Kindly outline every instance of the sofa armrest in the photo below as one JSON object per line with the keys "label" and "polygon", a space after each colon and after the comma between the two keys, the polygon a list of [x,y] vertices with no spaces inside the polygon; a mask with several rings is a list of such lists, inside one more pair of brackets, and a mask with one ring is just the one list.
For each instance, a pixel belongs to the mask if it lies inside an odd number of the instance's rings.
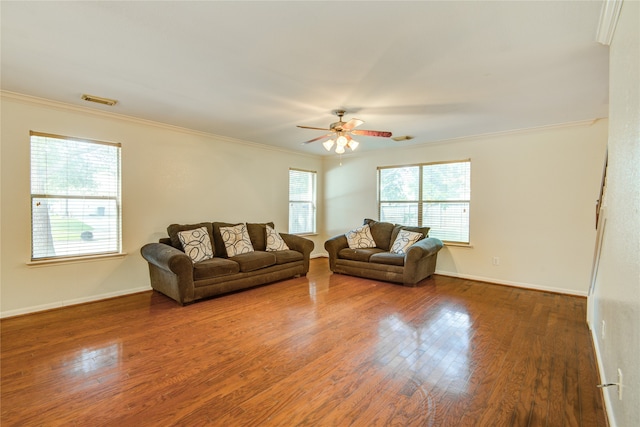
{"label": "sofa armrest", "polygon": [[348,242],[346,236],[343,234],[332,237],[325,242],[324,246],[328,253],[329,257],[329,266],[331,271],[336,271],[334,270],[336,260],[338,257],[338,253],[343,249],[348,247]]}
{"label": "sofa armrest", "polygon": [[187,254],[171,246],[161,243],[150,243],[145,245],[141,249],[141,254],[149,263],[175,274],[187,274],[192,275],[193,263]]}
{"label": "sofa armrest", "polygon": [[181,304],[193,301],[194,288],[193,283],[193,263],[187,254],[171,246],[161,243],[151,243],[144,245],[141,249],[141,255],[149,262],[150,280],[152,288],[176,300]]}
{"label": "sofa armrest", "polygon": [[309,239],[296,235],[285,233],[280,233],[282,238],[290,249],[302,253],[304,258],[304,270],[305,274],[309,271],[309,267],[310,255],[313,250],[315,245],[313,241]]}
{"label": "sofa armrest", "polygon": [[443,242],[436,238],[425,238],[415,243],[409,247],[406,254],[405,261],[411,262],[415,262],[424,257],[427,257],[436,253],[443,247]]}
{"label": "sofa armrest", "polygon": [[436,238],[425,238],[410,246],[405,256],[405,260],[403,276],[403,281],[405,285],[415,285],[421,280],[431,275],[435,270],[435,265],[438,251],[443,247],[443,242]]}

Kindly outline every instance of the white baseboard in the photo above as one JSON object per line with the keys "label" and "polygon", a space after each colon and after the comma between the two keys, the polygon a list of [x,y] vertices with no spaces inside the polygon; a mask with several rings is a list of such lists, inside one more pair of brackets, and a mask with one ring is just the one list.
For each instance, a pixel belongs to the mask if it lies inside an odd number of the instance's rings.
{"label": "white baseboard", "polygon": [[582,292],[568,289],[558,288],[551,287],[519,282],[509,281],[487,277],[454,273],[446,271],[440,271],[436,269],[435,274],[446,276],[454,277],[485,282],[516,287],[541,291],[571,295],[586,297],[587,293],[586,291]]}
{"label": "white baseboard", "polygon": [[[592,341],[595,352],[595,356],[599,377],[602,384],[608,382],[607,378],[605,377],[605,373],[598,342],[595,328],[591,328],[590,331]],[[608,391],[607,393],[605,388],[602,392],[603,396],[605,411],[605,415],[608,421],[610,427],[617,427],[617,425],[614,417],[613,417],[608,414],[613,414],[611,400]]]}
{"label": "white baseboard", "polygon": [[13,310],[5,311],[0,313],[0,318],[6,318],[48,310],[74,305],[106,299],[147,291],[153,289],[149,286],[142,287],[108,293],[86,297],[69,300],[65,300],[57,302]]}

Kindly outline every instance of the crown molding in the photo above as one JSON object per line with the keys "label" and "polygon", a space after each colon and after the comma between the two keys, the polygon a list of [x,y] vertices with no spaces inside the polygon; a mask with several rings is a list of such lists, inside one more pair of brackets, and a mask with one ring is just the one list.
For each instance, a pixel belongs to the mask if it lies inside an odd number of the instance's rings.
{"label": "crown molding", "polygon": [[[589,127],[600,121],[608,117],[597,118],[539,126],[525,128],[521,128],[503,131],[491,132],[469,135],[446,139],[421,142],[403,146],[394,146],[394,150],[399,151],[408,151],[428,147],[453,144],[456,143],[483,140],[494,137],[499,137],[512,136],[544,131],[566,129],[578,127]],[[378,154],[381,149],[362,152],[374,155]]]}
{"label": "crown molding", "polygon": [[611,44],[622,6],[623,0],[604,0],[601,10],[600,20],[596,37],[596,41],[604,45],[608,46]]}
{"label": "crown molding", "polygon": [[10,99],[28,104],[34,104],[64,111],[73,111],[78,113],[124,121],[159,128],[166,130],[208,138],[223,142],[244,145],[249,147],[313,158],[316,159],[322,158],[322,156],[315,155],[263,144],[191,129],[159,122],[139,118],[122,114],[93,109],[88,107],[75,105],[19,93],[2,90],[0,93],[0,97]]}

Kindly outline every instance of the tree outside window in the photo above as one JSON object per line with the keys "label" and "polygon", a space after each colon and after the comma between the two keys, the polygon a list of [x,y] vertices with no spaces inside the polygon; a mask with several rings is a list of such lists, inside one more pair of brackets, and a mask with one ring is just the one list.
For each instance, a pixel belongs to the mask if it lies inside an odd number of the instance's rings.
{"label": "tree outside window", "polygon": [[431,227],[429,235],[447,242],[469,243],[470,174],[470,160],[461,161],[423,164],[393,167],[378,167],[378,182],[379,220],[406,225]]}
{"label": "tree outside window", "polygon": [[32,260],[38,260],[121,252],[120,161],[120,144],[107,143],[31,132],[31,190],[32,212]]}

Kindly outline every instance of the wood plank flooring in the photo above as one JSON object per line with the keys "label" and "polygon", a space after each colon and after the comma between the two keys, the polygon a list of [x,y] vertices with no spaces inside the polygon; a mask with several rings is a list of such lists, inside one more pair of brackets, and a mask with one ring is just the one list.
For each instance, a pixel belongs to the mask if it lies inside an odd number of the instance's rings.
{"label": "wood plank flooring", "polygon": [[163,295],[151,292],[1,320],[1,422],[2,426],[382,426],[606,426],[591,341],[585,321],[586,299],[437,276],[414,288],[329,273],[326,259],[314,259],[307,277],[292,279],[181,307]]}

